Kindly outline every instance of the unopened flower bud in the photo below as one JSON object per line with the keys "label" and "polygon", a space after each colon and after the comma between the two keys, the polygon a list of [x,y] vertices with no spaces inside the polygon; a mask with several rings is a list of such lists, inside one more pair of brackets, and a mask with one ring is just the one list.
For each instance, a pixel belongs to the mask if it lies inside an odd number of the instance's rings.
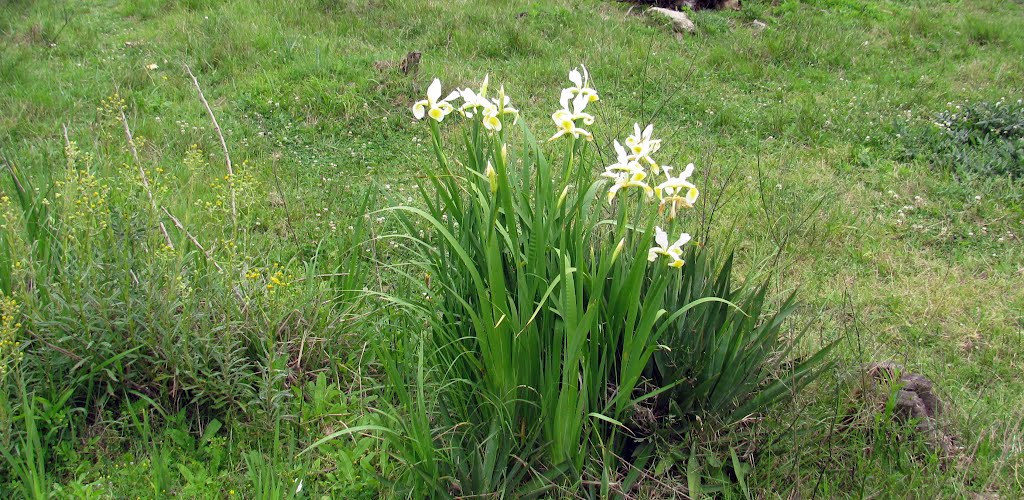
{"label": "unopened flower bud", "polygon": [[612,260],[613,262],[617,259],[624,247],[625,242],[625,238],[622,238],[617,245],[614,250],[612,256]]}
{"label": "unopened flower bud", "polygon": [[556,207],[561,208],[564,203],[567,197],[570,187],[568,184],[563,190],[559,197]]}
{"label": "unopened flower bud", "polygon": [[485,172],[489,182],[490,188],[492,194],[496,194],[498,187],[497,178],[497,174],[492,164],[488,162]]}

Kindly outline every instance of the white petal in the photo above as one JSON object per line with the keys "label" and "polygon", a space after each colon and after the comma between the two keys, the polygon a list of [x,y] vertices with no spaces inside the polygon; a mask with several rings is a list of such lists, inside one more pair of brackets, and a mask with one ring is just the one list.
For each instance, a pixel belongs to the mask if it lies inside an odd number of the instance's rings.
{"label": "white petal", "polygon": [[589,73],[585,66],[586,65],[581,64],[582,71],[583,75],[583,79],[584,83],[589,83]]}
{"label": "white petal", "polygon": [[432,82],[428,88],[427,93],[428,100],[435,103],[441,94],[441,83],[439,79],[435,78]]}
{"label": "white petal", "polygon": [[573,109],[574,113],[581,113],[586,107],[589,102],[585,95],[581,93],[576,96],[573,101]]}
{"label": "white petal", "polygon": [[577,69],[570,70],[569,77],[570,81],[576,85],[576,87],[581,87],[583,82],[582,77],[580,73]]}
{"label": "white petal", "polygon": [[653,124],[649,124],[644,130],[642,134],[643,138],[646,139],[650,139],[651,135],[653,132]]}
{"label": "white petal", "polygon": [[486,115],[483,120],[483,124],[486,129],[493,131],[501,131],[501,122],[496,116],[492,115]]}
{"label": "white petal", "polygon": [[618,158],[621,163],[627,155],[627,154],[623,146],[616,140],[615,140],[613,144],[615,150]]}
{"label": "white petal", "polygon": [[609,203],[613,200],[617,192],[621,187],[621,185],[619,184],[614,184],[609,188],[608,195],[608,199]]}
{"label": "white petal", "polygon": [[655,227],[655,241],[659,246],[663,248],[668,246],[668,237],[666,232],[659,227]]}
{"label": "white petal", "polygon": [[561,92],[559,101],[562,108],[568,110],[569,108],[569,103],[573,96],[573,92],[569,89],[563,89]]}
{"label": "white petal", "polygon": [[687,233],[682,233],[677,241],[673,245],[673,247],[677,248],[681,247],[691,240],[691,236]]}
{"label": "white petal", "polygon": [[425,108],[427,101],[423,100],[415,103],[412,109],[415,119],[423,119],[425,112]]}
{"label": "white petal", "polygon": [[550,138],[549,137],[548,142],[552,141],[562,136],[567,133],[567,129],[560,129],[559,131]]}
{"label": "white petal", "polygon": [[678,176],[681,179],[686,179],[691,176],[694,170],[695,166],[692,162],[686,166],[686,167],[684,171]]}
{"label": "white petal", "polygon": [[694,187],[688,189],[685,199],[688,204],[693,205],[696,201],[699,195],[699,191]]}
{"label": "white petal", "polygon": [[457,91],[452,91],[449,95],[445,97],[442,101],[446,101],[445,102],[453,100],[460,97],[460,93]]}

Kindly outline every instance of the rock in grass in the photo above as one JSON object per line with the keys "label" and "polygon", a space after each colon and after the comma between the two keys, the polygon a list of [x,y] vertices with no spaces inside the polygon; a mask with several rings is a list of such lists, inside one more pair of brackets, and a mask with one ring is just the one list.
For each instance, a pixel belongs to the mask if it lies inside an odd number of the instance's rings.
{"label": "rock in grass", "polygon": [[[947,457],[953,454],[956,450],[953,438],[945,433],[938,421],[943,409],[943,405],[937,394],[934,385],[928,378],[918,374],[905,372],[901,366],[891,361],[868,364],[865,368],[867,387],[865,393],[874,393],[883,405],[886,398],[886,391],[897,390],[893,415],[899,422],[914,422],[916,431],[921,434],[932,449]],[[884,391],[871,390],[884,387]]]}
{"label": "rock in grass", "polygon": [[418,73],[418,69],[422,54],[418,51],[411,51],[404,57],[398,61],[383,60],[374,62],[374,68],[383,73],[387,71],[396,69],[406,75]]}
{"label": "rock in grass", "polygon": [[677,31],[683,31],[691,33],[695,32],[696,28],[694,24],[684,12],[658,7],[652,7],[647,11],[649,15],[653,15],[659,17],[667,18],[672,21],[674,29]]}

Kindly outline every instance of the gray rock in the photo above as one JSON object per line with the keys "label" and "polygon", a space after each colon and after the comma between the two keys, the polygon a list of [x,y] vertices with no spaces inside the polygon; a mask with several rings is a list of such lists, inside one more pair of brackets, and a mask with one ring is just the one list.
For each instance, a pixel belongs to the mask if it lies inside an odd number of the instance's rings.
{"label": "gray rock", "polygon": [[658,7],[652,7],[647,12],[652,15],[664,17],[672,21],[674,29],[677,31],[683,31],[691,33],[695,32],[696,28],[694,24],[684,12]]}
{"label": "gray rock", "polygon": [[922,375],[904,372],[903,366],[887,361],[867,365],[865,371],[872,384],[879,387],[890,388],[894,386],[898,388],[895,401],[894,416],[899,422],[915,422],[915,428],[925,439],[930,446],[948,457],[957,451],[953,438],[944,432],[939,423],[943,407],[932,382]]}

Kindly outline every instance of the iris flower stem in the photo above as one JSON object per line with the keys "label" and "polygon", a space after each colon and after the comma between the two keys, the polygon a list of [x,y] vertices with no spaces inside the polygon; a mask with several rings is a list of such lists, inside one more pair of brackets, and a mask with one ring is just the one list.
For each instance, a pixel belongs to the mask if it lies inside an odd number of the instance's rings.
{"label": "iris flower stem", "polygon": [[437,122],[433,120],[429,120],[429,122],[433,143],[434,151],[438,161],[439,165],[446,173],[450,173],[447,160],[442,149],[440,132],[439,127]]}
{"label": "iris flower stem", "polygon": [[563,181],[561,185],[567,185],[569,181],[574,164],[575,154],[575,146],[577,139],[570,136],[570,138],[567,142],[567,146]]}

